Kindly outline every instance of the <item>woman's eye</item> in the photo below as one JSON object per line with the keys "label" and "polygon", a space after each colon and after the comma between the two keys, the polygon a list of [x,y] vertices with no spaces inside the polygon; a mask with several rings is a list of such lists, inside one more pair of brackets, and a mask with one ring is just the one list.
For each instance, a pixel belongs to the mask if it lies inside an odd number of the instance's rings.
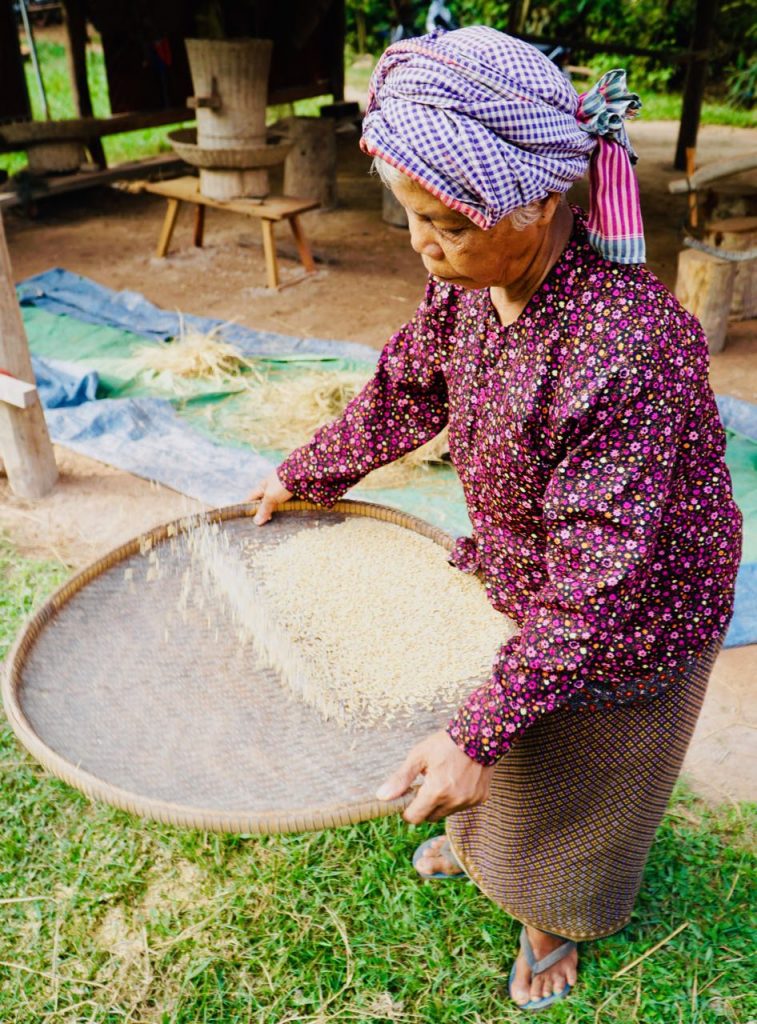
{"label": "woman's eye", "polygon": [[455,237],[461,235],[465,230],[464,226],[457,228],[438,228],[439,233],[447,237]]}

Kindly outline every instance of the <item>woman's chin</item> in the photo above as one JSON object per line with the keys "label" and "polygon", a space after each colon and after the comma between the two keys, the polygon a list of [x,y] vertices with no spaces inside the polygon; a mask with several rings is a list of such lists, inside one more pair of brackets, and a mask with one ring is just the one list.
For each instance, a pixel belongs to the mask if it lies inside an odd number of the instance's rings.
{"label": "woman's chin", "polygon": [[481,287],[470,278],[453,275],[443,275],[433,271],[428,272],[439,281],[445,284],[451,284],[472,289]]}

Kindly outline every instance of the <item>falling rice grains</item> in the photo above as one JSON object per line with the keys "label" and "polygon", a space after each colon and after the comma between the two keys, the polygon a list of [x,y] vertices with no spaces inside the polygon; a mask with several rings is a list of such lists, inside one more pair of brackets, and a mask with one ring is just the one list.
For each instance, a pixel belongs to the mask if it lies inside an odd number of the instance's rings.
{"label": "falling rice grains", "polygon": [[518,630],[513,622],[491,608],[480,581],[448,566],[446,552],[434,542],[408,529],[366,518],[353,518],[334,526],[305,529],[278,545],[248,544],[249,572],[254,577],[258,600],[265,600],[267,621],[276,623],[275,632],[289,643],[275,645],[287,651],[278,667],[285,679],[300,696],[327,717],[346,723],[373,724],[422,710],[449,710],[487,677],[496,649]]}

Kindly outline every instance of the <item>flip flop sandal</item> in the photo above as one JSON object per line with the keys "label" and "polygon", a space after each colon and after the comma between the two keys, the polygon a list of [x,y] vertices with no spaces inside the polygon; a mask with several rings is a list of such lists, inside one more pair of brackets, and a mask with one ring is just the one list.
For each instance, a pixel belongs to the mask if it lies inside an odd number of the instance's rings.
{"label": "flip flop sandal", "polygon": [[[438,837],[433,837],[419,845],[415,851],[412,860],[413,866],[417,868],[416,866],[418,862],[429,849]],[[423,879],[456,879],[465,876],[465,872],[462,870],[453,874],[447,874],[440,872],[429,874],[418,871],[419,876]],[[450,860],[457,865],[458,861],[451,848],[449,840],[445,840],[438,853]]]}
{"label": "flip flop sandal", "polygon": [[[569,940],[540,960],[536,960],[525,926],[520,932],[520,945],[533,976],[537,975],[547,970],[562,959],[577,947],[576,942]],[[568,983],[561,993],[553,993],[538,1000],[531,1000],[525,1004],[516,1004],[521,1010],[539,1011],[566,997],[571,992],[571,987]],[[514,1002],[512,990],[512,986],[517,966],[513,964],[509,979],[509,993]]]}

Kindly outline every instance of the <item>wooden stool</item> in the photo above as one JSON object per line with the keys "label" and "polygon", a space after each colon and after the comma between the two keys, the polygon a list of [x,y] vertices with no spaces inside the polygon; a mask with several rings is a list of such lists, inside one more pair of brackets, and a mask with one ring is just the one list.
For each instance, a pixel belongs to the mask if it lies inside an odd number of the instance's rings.
{"label": "wooden stool", "polygon": [[199,247],[203,245],[205,206],[233,212],[259,219],[261,223],[268,287],[274,289],[279,288],[279,273],[273,229],[275,223],[284,220],[289,222],[305,273],[313,273],[316,267],[298,215],[316,208],[320,205],[317,201],[280,196],[268,197],[264,199],[240,199],[220,201],[206,197],[199,192],[199,180],[191,175],[164,181],[140,183],[140,190],[167,197],[168,206],[155,253],[159,259],[165,257],[169,247],[181,203],[186,202],[196,205],[193,244]]}

